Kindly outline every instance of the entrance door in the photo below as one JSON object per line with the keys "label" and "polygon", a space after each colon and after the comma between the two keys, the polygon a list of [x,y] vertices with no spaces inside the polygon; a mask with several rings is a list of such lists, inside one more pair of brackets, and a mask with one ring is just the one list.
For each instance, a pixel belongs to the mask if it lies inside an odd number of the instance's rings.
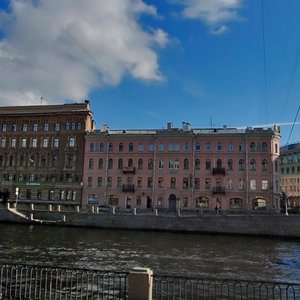
{"label": "entrance door", "polygon": [[176,195],[172,194],[169,196],[169,210],[172,211],[176,211]]}

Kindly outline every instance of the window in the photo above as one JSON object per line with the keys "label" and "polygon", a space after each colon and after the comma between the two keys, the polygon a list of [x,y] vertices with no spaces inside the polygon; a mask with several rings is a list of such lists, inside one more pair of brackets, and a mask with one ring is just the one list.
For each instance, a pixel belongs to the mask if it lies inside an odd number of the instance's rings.
{"label": "window", "polygon": [[[262,162],[262,169],[263,171],[267,171],[268,169],[268,162],[265,158]],[[275,164],[277,162],[276,160]]]}
{"label": "window", "polygon": [[53,143],[53,148],[58,148],[59,146],[59,138],[54,138]]}
{"label": "window", "polygon": [[54,129],[55,131],[59,131],[60,129],[60,123],[56,123]]}
{"label": "window", "polygon": [[103,159],[100,158],[98,162],[98,169],[103,169]]}
{"label": "window", "polygon": [[77,124],[77,130],[81,130],[81,126],[82,127],[80,122],[78,123]]}
{"label": "window", "polygon": [[183,178],[183,188],[185,188],[185,189],[189,187],[189,179],[187,178]]}
{"label": "window", "polygon": [[109,159],[108,162],[108,169],[112,169],[113,167],[113,159]]}
{"label": "window", "polygon": [[268,180],[262,180],[262,190],[268,190]]}
{"label": "window", "polygon": [[43,148],[47,148],[48,146],[48,138],[43,138],[42,141],[42,146]]}
{"label": "window", "polygon": [[175,177],[171,177],[170,182],[170,186],[171,188],[175,188],[176,186],[176,178]]}
{"label": "window", "polygon": [[217,168],[222,168],[222,161],[223,160],[219,159],[217,161]]}
{"label": "window", "polygon": [[209,206],[209,202],[208,198],[204,197],[197,197],[195,200],[195,204],[196,208],[208,208]]}
{"label": "window", "polygon": [[255,152],[256,150],[256,144],[253,142],[251,142],[250,145],[250,150],[251,152]]}
{"label": "window", "polygon": [[90,177],[92,176],[88,177],[88,187],[92,187],[92,177]]}
{"label": "window", "polygon": [[4,124],[2,126],[2,132],[6,132],[7,130],[7,126],[8,125]]}
{"label": "window", "polygon": [[148,161],[148,169],[153,169],[153,161],[154,160],[150,159]]}
{"label": "window", "polygon": [[144,146],[141,142],[140,144],[139,142],[138,149],[139,152],[143,152],[144,150]]}
{"label": "window", "polygon": [[144,160],[140,159],[138,161],[138,169],[143,169],[143,161]]}
{"label": "window", "polygon": [[227,182],[227,189],[232,189],[232,179],[228,179]]}
{"label": "window", "polygon": [[72,130],[75,130],[76,128],[76,126],[74,122],[72,122],[71,127],[72,125]]}
{"label": "window", "polygon": [[108,151],[111,152],[113,152],[113,143],[109,143],[109,147]]}
{"label": "window", "polygon": [[139,194],[136,199],[136,206],[141,206],[141,197]]}
{"label": "window", "polygon": [[70,130],[70,123],[67,122],[65,125],[65,130],[68,131]]}
{"label": "window", "polygon": [[15,132],[17,131],[17,126],[18,125],[14,124],[12,126],[12,131]]}
{"label": "window", "polygon": [[195,178],[194,183],[194,188],[196,189],[200,189],[200,178]]}
{"label": "window", "polygon": [[12,138],[11,143],[11,147],[14,148],[16,147],[16,139],[14,138]]}
{"label": "window", "polygon": [[190,149],[190,145],[187,143],[185,143],[184,147],[184,151],[189,151]]}
{"label": "window", "polygon": [[195,151],[199,152],[201,148],[199,143],[196,143],[195,146]]}
{"label": "window", "polygon": [[98,187],[102,187],[103,183],[103,181],[102,177],[98,177],[97,180],[97,185]]}
{"label": "window", "polygon": [[26,138],[22,138],[21,142],[21,146],[22,148],[26,148],[27,144],[27,139]]}
{"label": "window", "polygon": [[262,152],[267,152],[267,144],[268,143],[264,142],[262,144]]}
{"label": "window", "polygon": [[211,145],[212,144],[208,143],[206,145],[206,151],[209,152],[211,151]]}
{"label": "window", "polygon": [[206,170],[210,170],[211,168],[211,161],[212,160],[208,159],[206,161]]}
{"label": "window", "polygon": [[163,188],[163,177],[159,177],[158,180],[158,186],[159,188]]}
{"label": "window", "polygon": [[227,151],[229,152],[233,152],[234,148],[232,143],[229,143],[227,146]]}
{"label": "window", "polygon": [[120,159],[118,161],[118,169],[123,169],[123,161],[124,160]]}
{"label": "window", "polygon": [[250,162],[250,170],[256,170],[256,162],[253,158]]}
{"label": "window", "polygon": [[160,152],[164,151],[164,144],[160,143],[159,147],[159,151],[162,151]]}
{"label": "window", "polygon": [[75,147],[76,138],[74,137],[69,137],[69,139],[68,146],[71,147]]}
{"label": "window", "polygon": [[147,186],[148,188],[152,188],[153,186],[153,178],[152,177],[148,177],[147,182]]}
{"label": "window", "polygon": [[238,209],[242,208],[242,199],[238,198],[231,198],[229,202],[230,208],[231,209]]}
{"label": "window", "polygon": [[138,177],[137,182],[137,187],[141,188],[142,186],[142,177]]}
{"label": "window", "polygon": [[179,169],[179,162],[180,161],[176,160],[174,162],[174,169]]}
{"label": "window", "polygon": [[67,154],[66,157],[66,167],[71,168],[73,167],[74,157],[74,155],[72,154]]}
{"label": "window", "polygon": [[119,143],[119,152],[123,152],[123,143]]}
{"label": "window", "polygon": [[170,143],[168,146],[168,150],[171,151],[175,150],[174,149],[173,144]]}
{"label": "window", "polygon": [[275,153],[278,153],[278,144],[276,142],[275,147]]}
{"label": "window", "polygon": [[158,166],[159,169],[163,169],[164,165],[164,162],[161,160],[160,159]]}
{"label": "window", "polygon": [[95,152],[95,143],[90,143],[90,150],[89,151],[91,152]]}
{"label": "window", "polygon": [[129,152],[133,152],[134,149],[133,144],[134,143],[129,143],[128,150]]}
{"label": "window", "polygon": [[44,131],[48,131],[49,129],[49,125],[50,124],[46,123],[44,125]]}
{"label": "window", "polygon": [[228,170],[233,170],[233,160],[231,159],[229,159],[227,165]]}
{"label": "window", "polygon": [[216,147],[216,149],[218,152],[222,151],[222,144],[220,143],[218,143]]}
{"label": "window", "polygon": [[174,151],[178,151],[176,152],[180,151],[180,144],[176,143],[175,145],[174,143]]}
{"label": "window", "polygon": [[99,151],[102,152],[104,152],[104,144],[102,143],[100,143],[99,147]]}
{"label": "window", "polygon": [[107,187],[112,187],[112,177],[107,177]]}
{"label": "window", "polygon": [[169,169],[173,169],[174,167],[174,162],[175,161],[171,160],[169,162]]}
{"label": "window", "polygon": [[254,180],[250,180],[250,189],[251,191],[255,191],[256,189],[256,180],[252,179]]}
{"label": "window", "polygon": [[188,170],[189,168],[189,160],[188,159],[184,159],[184,170]]}
{"label": "window", "polygon": [[182,206],[183,208],[187,208],[188,206],[188,197],[183,197],[182,202]]}
{"label": "window", "polygon": [[122,187],[122,177],[117,177],[117,187],[120,187],[118,188]]}
{"label": "window", "polygon": [[200,161],[201,160],[197,159],[195,161],[195,168],[196,170],[200,170]]}
{"label": "window", "polygon": [[153,152],[155,147],[154,146],[153,142],[152,144],[151,142],[148,146],[148,151],[149,151]]}
{"label": "window", "polygon": [[88,168],[90,169],[93,169],[94,164],[94,160],[92,158],[90,159],[89,160]]}
{"label": "window", "polygon": [[3,138],[1,140],[1,148],[4,148],[6,145],[6,140],[7,139]]}
{"label": "window", "polygon": [[128,159],[128,167],[132,168],[133,166],[133,161],[130,157],[130,159]]}
{"label": "window", "polygon": [[239,147],[239,152],[244,152],[245,151],[245,147],[244,144],[240,144]]}
{"label": "window", "polygon": [[32,129],[35,133],[36,132],[38,131],[38,124],[33,124]]}
{"label": "window", "polygon": [[205,189],[207,190],[211,189],[211,179],[210,178],[206,178],[205,181]]}
{"label": "window", "polygon": [[23,124],[22,129],[23,132],[27,132],[28,128],[27,124]]}
{"label": "window", "polygon": [[245,170],[245,163],[243,159],[240,159],[239,162],[239,170]]}

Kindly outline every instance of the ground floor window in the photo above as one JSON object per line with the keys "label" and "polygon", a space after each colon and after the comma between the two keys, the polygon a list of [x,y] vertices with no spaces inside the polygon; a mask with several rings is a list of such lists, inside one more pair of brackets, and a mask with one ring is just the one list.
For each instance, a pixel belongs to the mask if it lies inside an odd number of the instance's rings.
{"label": "ground floor window", "polygon": [[119,205],[119,199],[117,198],[113,195],[109,195],[108,198],[108,205],[112,205],[117,206]]}
{"label": "ground floor window", "polygon": [[255,198],[257,199],[252,200],[252,208],[253,210],[257,210],[266,209],[267,203],[268,202],[264,199],[260,198]]}
{"label": "ground floor window", "polygon": [[238,198],[231,198],[230,201],[230,209],[238,209],[242,208],[242,199]]}
{"label": "ground floor window", "polygon": [[205,197],[197,197],[195,200],[196,208],[208,208],[209,206],[209,199]]}

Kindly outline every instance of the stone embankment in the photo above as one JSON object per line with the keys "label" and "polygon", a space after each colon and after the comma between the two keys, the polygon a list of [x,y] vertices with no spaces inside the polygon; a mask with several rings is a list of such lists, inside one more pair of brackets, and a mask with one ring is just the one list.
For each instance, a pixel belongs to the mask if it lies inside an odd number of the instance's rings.
{"label": "stone embankment", "polygon": [[150,213],[137,212],[134,210],[130,212],[114,213],[102,213],[97,210],[93,210],[89,212],[77,210],[75,211],[68,211],[60,208],[57,210],[46,210],[35,210],[33,205],[27,210],[17,210],[6,207],[0,208],[0,221],[37,224],[45,224],[71,226],[96,227],[106,229],[146,230],[168,231],[202,233],[241,235],[270,236],[279,237],[300,238],[300,215],[288,215],[276,213],[254,214],[226,214],[224,211],[221,215],[194,213],[185,214],[179,212],[171,214],[154,211]]}

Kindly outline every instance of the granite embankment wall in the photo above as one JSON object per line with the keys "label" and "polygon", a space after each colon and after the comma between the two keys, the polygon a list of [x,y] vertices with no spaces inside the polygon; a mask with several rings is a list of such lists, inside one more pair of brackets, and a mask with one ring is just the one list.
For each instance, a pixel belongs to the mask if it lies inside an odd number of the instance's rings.
{"label": "granite embankment wall", "polygon": [[174,231],[204,233],[227,234],[270,236],[300,238],[300,215],[292,215],[286,216],[281,214],[267,215],[207,215],[189,216],[167,215],[160,215],[156,216],[151,214],[143,215],[117,215],[82,212],[32,211],[21,211],[22,214],[29,218],[25,220],[24,216],[18,215],[5,209],[0,209],[0,221],[39,224],[46,224],[68,226],[72,226],[95,227],[107,229],[147,230]]}

